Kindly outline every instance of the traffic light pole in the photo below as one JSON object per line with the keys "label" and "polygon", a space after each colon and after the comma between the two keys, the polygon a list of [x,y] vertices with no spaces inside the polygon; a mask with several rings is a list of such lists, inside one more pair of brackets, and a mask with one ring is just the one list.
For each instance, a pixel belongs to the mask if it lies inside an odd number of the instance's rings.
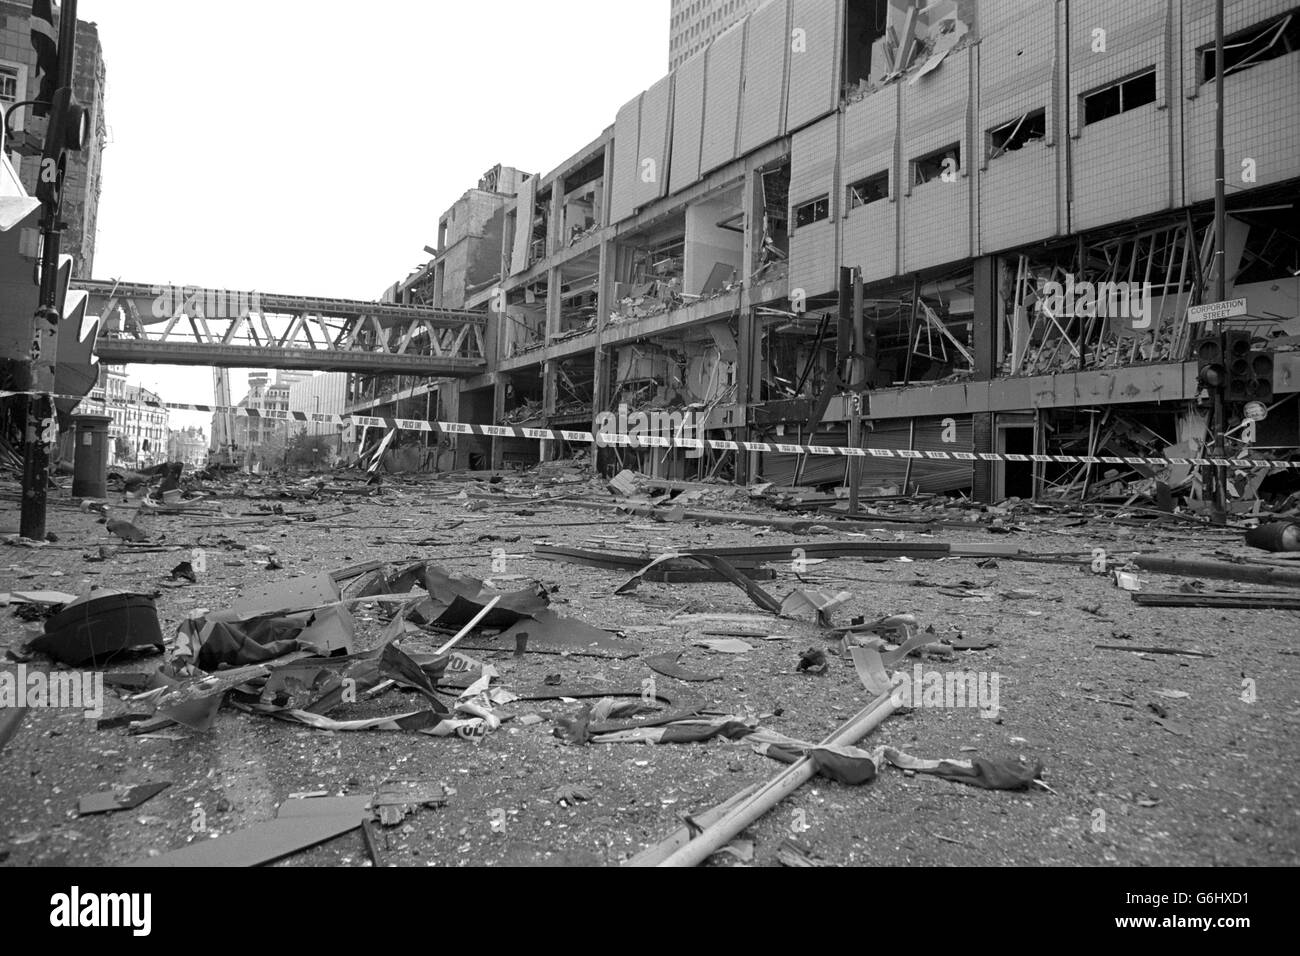
{"label": "traffic light pole", "polygon": [[[61,212],[62,182],[54,192],[54,200],[45,202],[42,215],[42,248],[39,303],[31,326],[30,379],[24,441],[24,465],[20,525],[20,536],[32,540],[44,540],[46,536],[47,496],[50,474],[50,459],[56,433],[53,395],[57,357],[60,316],[58,305],[58,273],[62,231]],[[58,88],[71,88],[73,82],[77,17],[77,0],[62,0],[60,23]],[[63,170],[47,171],[44,162],[37,176],[63,175]],[[57,119],[51,114],[49,121],[52,125]]]}
{"label": "traffic light pole", "polygon": [[[1224,0],[1216,0],[1216,140],[1215,153],[1216,175],[1215,210],[1216,251],[1215,260],[1215,301],[1221,303],[1227,299],[1226,254],[1226,182],[1224,114],[1225,51]],[[1230,376],[1225,376],[1213,393],[1214,439],[1214,457],[1220,459],[1227,458],[1226,438],[1227,409],[1225,392]],[[1227,486],[1228,470],[1221,466],[1215,466],[1213,518],[1215,524],[1227,524]],[[1224,321],[1217,324],[1221,355],[1228,361],[1226,330]]]}

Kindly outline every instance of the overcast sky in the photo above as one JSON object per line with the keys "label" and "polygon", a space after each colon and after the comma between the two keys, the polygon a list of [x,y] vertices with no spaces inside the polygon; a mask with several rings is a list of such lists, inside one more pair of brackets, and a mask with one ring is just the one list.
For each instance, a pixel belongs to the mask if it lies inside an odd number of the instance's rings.
{"label": "overcast sky", "polygon": [[[79,0],[79,19],[97,22],[106,65],[109,142],[104,154],[94,278],[372,300],[427,259],[422,247],[436,244],[438,217],[497,162],[535,173],[549,172],[613,124],[618,108],[668,72],[669,0],[397,0],[363,4],[327,0]],[[172,402],[211,402],[209,370],[132,365],[129,376]],[[209,423],[206,417],[172,413],[173,427]],[[236,401],[244,395],[246,376],[237,373],[232,384]]]}

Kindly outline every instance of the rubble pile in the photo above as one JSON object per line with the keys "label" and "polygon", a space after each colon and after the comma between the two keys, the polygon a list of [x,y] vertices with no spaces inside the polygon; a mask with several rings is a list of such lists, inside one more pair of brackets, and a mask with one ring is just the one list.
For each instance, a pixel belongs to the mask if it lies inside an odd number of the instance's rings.
{"label": "rubble pile", "polygon": [[[831,844],[759,836],[780,802],[850,787],[888,794],[919,779],[1063,801],[1058,764],[1074,760],[1048,737],[1007,734],[1006,683],[1038,680],[1008,650],[1038,646],[1031,635],[1068,610],[1105,627],[1086,654],[1212,668],[1219,658],[1211,631],[1157,629],[1155,614],[1291,613],[1300,608],[1300,519],[1294,504],[1213,527],[1194,512],[1108,505],[1105,499],[979,505],[961,496],[908,495],[884,486],[854,514],[840,492],[667,479],[626,470],[601,478],[585,460],[548,462],[528,471],[385,477],[354,471],[299,477],[229,473],[114,473],[106,500],[55,499],[57,541],[7,539],[7,655],[0,692],[98,679],[110,690],[86,739],[107,753],[154,746],[197,755],[200,771],[161,757],[101,765],[55,802],[76,821],[142,813],[176,799],[204,804],[206,752],[231,736],[283,754],[274,771],[297,783],[276,810],[215,831],[145,834],[133,861],[149,865],[254,865],[358,841],[373,866],[412,862],[420,851],[412,836],[468,802],[469,783],[491,787],[492,777],[454,781],[447,768],[541,755],[536,784],[574,826],[629,783],[625,770],[696,808],[688,831],[650,824],[622,840],[612,818],[604,862],[628,865],[749,865],[757,855],[781,865],[821,865]],[[1123,673],[1104,663],[1105,680],[1081,678],[1070,699],[1101,702],[1174,737],[1191,737],[1186,690],[1124,689]],[[15,707],[0,710],[1,760],[43,751],[51,738],[31,733],[55,716]],[[489,839],[513,831],[531,810],[494,807],[485,795]],[[745,771],[750,785],[700,789],[702,766]],[[956,706],[974,712],[964,741],[927,720]],[[326,770],[344,746],[364,770]],[[591,752],[576,778],[565,753]],[[29,845],[52,839],[38,828]]]}

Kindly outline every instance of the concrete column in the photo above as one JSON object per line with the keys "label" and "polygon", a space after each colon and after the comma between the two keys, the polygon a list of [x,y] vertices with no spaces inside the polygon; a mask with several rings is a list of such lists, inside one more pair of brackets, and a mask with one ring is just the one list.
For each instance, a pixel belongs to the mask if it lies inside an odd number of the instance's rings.
{"label": "concrete column", "polygon": [[[746,426],[740,430],[739,440],[749,440],[754,431],[751,426],[753,406],[760,401],[762,384],[762,344],[757,310],[753,308],[740,312],[738,333],[737,399],[743,406],[746,417]],[[756,453],[738,453],[737,464],[737,480],[752,482],[759,473],[760,456]]]}
{"label": "concrete column", "polygon": [[[738,325],[738,358],[736,372],[736,401],[744,409],[747,424],[736,436],[741,440],[748,440],[751,432],[748,424],[751,407],[761,394],[761,369],[756,360],[758,344],[755,332],[757,296],[752,280],[761,256],[763,219],[763,178],[760,170],[750,168],[746,173],[742,202],[745,214],[744,251],[745,276]],[[758,469],[758,455],[736,454],[736,475],[739,482],[751,481]]]}
{"label": "concrete column", "polygon": [[[558,405],[558,364],[554,359],[544,362],[541,369],[543,392],[543,414],[548,428],[550,426]],[[551,458],[554,443],[550,441],[541,441],[539,452],[539,462],[545,462]]]}
{"label": "concrete column", "polygon": [[998,357],[997,352],[998,330],[998,279],[999,263],[997,257],[987,256],[974,261],[975,308],[973,322],[973,353],[975,358],[974,381],[990,381],[997,375]]}
{"label": "concrete column", "polygon": [[545,324],[546,332],[546,340],[545,344],[549,345],[553,337],[559,334],[562,330],[562,320],[563,306],[561,295],[563,282],[561,269],[557,268],[548,270],[546,320]]}
{"label": "concrete column", "polygon": [[[594,352],[592,424],[593,433],[597,430],[596,419],[604,412],[609,410],[609,373],[610,351],[603,345],[604,332],[614,300],[614,279],[615,247],[613,242],[605,241],[600,244],[599,257],[599,274],[597,292],[596,342]],[[593,470],[598,472],[598,447],[593,447],[591,458]]]}
{"label": "concrete column", "polygon": [[[506,387],[506,378],[502,375],[498,375],[493,387],[493,424],[501,422],[505,415]],[[500,470],[504,462],[504,448],[502,439],[491,438],[491,470]]]}
{"label": "concrete column", "polygon": [[558,176],[552,187],[552,195],[548,225],[547,244],[548,255],[555,255],[565,248],[566,243],[563,219],[564,208],[565,180]]}
{"label": "concrete column", "polygon": [[744,239],[742,279],[744,286],[742,294],[742,309],[748,308],[756,304],[756,296],[750,279],[757,270],[762,248],[763,203],[762,196],[763,182],[761,173],[757,170],[751,169],[746,172],[744,188],[742,194],[742,206],[744,214]]}
{"label": "concrete column", "polygon": [[[994,491],[994,470],[997,466],[991,462],[980,461],[973,464],[974,478],[972,496],[977,503],[992,503]],[[977,454],[993,452],[995,434],[993,413],[978,413],[973,416],[973,452]]]}

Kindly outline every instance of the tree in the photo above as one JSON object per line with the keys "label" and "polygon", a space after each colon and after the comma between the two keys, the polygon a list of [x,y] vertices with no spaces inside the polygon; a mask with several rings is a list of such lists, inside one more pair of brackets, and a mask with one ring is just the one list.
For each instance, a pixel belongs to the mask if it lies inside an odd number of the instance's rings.
{"label": "tree", "polygon": [[286,463],[292,468],[318,468],[329,460],[330,452],[330,445],[326,436],[310,436],[304,428],[290,440],[286,454]]}
{"label": "tree", "polygon": [[128,461],[132,456],[130,445],[123,436],[117,436],[114,441],[114,455],[117,461]]}
{"label": "tree", "polygon": [[254,454],[265,470],[273,470],[283,466],[285,455],[285,443],[284,438],[280,431],[276,430],[266,435],[260,443],[256,446]]}

